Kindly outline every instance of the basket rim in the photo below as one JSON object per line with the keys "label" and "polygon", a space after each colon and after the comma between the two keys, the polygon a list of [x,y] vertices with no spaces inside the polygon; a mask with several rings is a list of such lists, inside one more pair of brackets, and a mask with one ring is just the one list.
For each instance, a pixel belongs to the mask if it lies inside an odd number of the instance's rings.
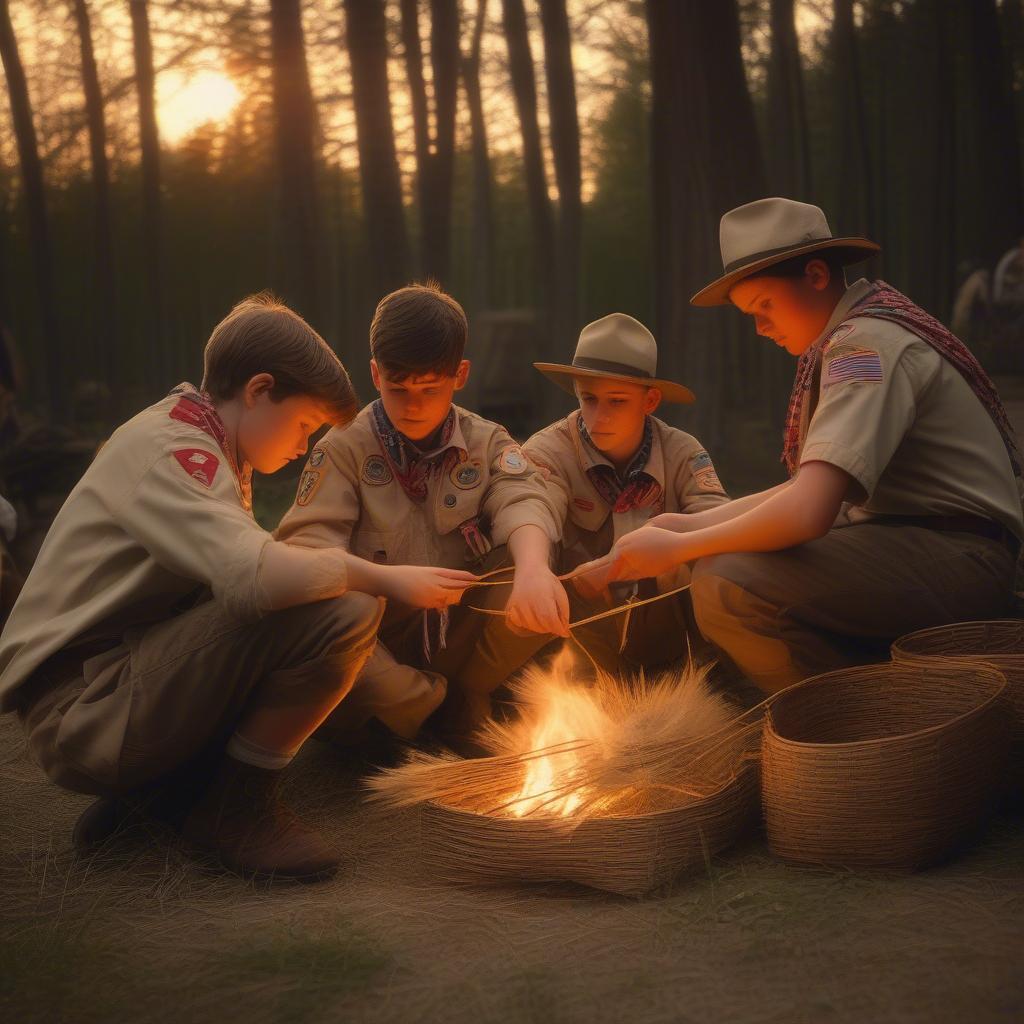
{"label": "basket rim", "polygon": [[997,666],[982,662],[977,664],[983,675],[996,677],[1001,683],[998,688],[979,704],[941,723],[920,729],[891,736],[828,743],[796,740],[785,736],[777,731],[773,715],[774,700],[784,694],[792,693],[800,689],[818,687],[826,684],[834,678],[851,676],[871,667],[882,667],[911,668],[906,663],[886,662],[870,665],[852,666],[815,675],[792,685],[776,694],[766,708],[764,719],[765,737],[771,736],[780,745],[799,750],[823,750],[838,751],[903,743],[911,739],[923,738],[933,733],[944,730],[986,711],[1006,694],[1008,683],[1006,676]]}
{"label": "basket rim", "polygon": [[[639,814],[584,818],[572,824],[578,826],[595,822],[623,822],[656,819],[689,811],[721,796],[730,789],[744,783],[756,782],[755,774],[749,764],[745,764],[734,776],[712,792],[685,805]],[[427,800],[420,806],[477,819],[506,822],[558,823],[564,824],[572,821],[571,816],[537,815],[526,816],[521,818],[503,815],[497,815],[451,806],[438,800]]]}
{"label": "basket rim", "polygon": [[891,651],[921,656],[957,658],[971,658],[986,659],[990,657],[1001,658],[1024,658],[1024,651],[1017,654],[1006,652],[947,653],[926,655],[921,652],[907,651],[902,646],[906,641],[928,638],[957,627],[982,626],[1013,626],[1024,630],[1024,619],[1009,617],[994,619],[968,620],[923,628],[902,635],[892,642]]}

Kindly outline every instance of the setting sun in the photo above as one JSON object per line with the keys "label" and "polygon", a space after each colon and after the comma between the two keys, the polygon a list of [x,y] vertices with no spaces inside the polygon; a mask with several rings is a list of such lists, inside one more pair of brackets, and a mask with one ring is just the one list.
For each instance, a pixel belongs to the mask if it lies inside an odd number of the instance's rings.
{"label": "setting sun", "polygon": [[172,70],[159,77],[157,88],[157,106],[161,137],[168,142],[176,143],[206,123],[223,121],[229,116],[241,97],[241,93],[232,79],[223,73],[212,70],[202,70],[190,77]]}

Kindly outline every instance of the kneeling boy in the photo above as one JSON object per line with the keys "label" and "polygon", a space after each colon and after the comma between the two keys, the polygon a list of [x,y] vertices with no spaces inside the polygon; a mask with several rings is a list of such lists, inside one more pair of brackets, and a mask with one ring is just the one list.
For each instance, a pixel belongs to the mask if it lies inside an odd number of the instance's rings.
{"label": "kneeling boy", "polygon": [[[608,553],[620,537],[644,525],[661,513],[696,513],[727,503],[728,499],[707,452],[694,437],[653,417],[661,401],[691,403],[695,396],[680,384],[657,378],[657,345],[652,335],[638,320],[615,312],[583,328],[572,364],[533,364],[560,387],[578,397],[580,409],[532,436],[524,447],[531,461],[540,467],[553,487],[563,524],[561,570],[564,574]],[[576,636],[601,668],[611,672],[661,667],[687,654],[687,636],[700,637],[690,626],[692,617],[688,593],[638,608],[628,617],[610,617],[575,631]],[[597,574],[573,581],[580,598],[574,601],[574,620],[600,610],[593,600],[607,585]],[[636,596],[645,597],[675,589],[689,581],[685,566],[678,572],[640,582]]]}
{"label": "kneeling boy", "polygon": [[458,599],[471,574],[369,565],[338,548],[313,553],[276,542],[254,520],[251,509],[251,471],[272,472],[306,452],[309,435],[325,422],[346,423],[355,412],[355,397],[346,371],[329,347],[298,315],[265,296],[242,301],[214,330],[206,347],[203,390],[185,384],[120,427],[103,447],[56,517],[0,640],[0,710],[20,712],[32,755],[54,782],[69,789],[103,796],[80,817],[74,836],[79,849],[105,837],[141,805],[167,816],[175,804],[186,837],[241,873],[323,877],[338,865],[334,852],[279,801],[275,783],[297,750],[344,696],[373,646],[380,615],[378,594],[433,608]]}

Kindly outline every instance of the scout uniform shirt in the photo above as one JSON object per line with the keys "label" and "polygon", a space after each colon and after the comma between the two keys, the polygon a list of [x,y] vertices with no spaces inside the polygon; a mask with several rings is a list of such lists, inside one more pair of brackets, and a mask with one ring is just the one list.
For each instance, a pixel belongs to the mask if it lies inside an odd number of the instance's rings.
{"label": "scout uniform shirt", "polygon": [[852,505],[847,515],[849,522],[869,521],[872,515],[941,516],[974,516],[996,521],[1019,538],[1024,537],[1020,495],[1009,457],[1000,434],[991,417],[960,372],[934,348],[902,325],[872,317],[855,317],[842,324],[851,308],[871,293],[875,286],[863,279],[849,287],[822,335],[826,340],[822,355],[820,381],[812,385],[810,402],[801,429],[800,463],[819,460],[838,466],[852,476],[857,485],[847,497]]}
{"label": "scout uniform shirt", "polygon": [[198,392],[183,386],[116,429],[72,491],[53,522],[0,640],[0,712],[15,709],[15,691],[45,659],[79,641],[120,638],[127,627],[164,620],[194,603],[209,587],[214,597],[242,621],[256,617],[261,609],[256,576],[264,546],[273,539],[252,518],[247,466],[237,472],[219,420]]}
{"label": "scout uniform shirt", "polygon": [[451,435],[442,451],[427,453],[433,469],[422,478],[423,501],[412,499],[397,476],[374,426],[375,402],[363,409],[347,428],[332,428],[314,448],[299,483],[296,500],[278,527],[277,538],[313,547],[340,545],[362,558],[381,563],[423,565],[472,570],[490,546],[504,545],[513,531],[526,523],[540,526],[554,544],[560,539],[560,526],[555,501],[542,478],[504,428],[454,405]]}
{"label": "scout uniform shirt", "polygon": [[652,416],[647,418],[650,429],[650,451],[641,472],[653,483],[639,507],[618,511],[592,480],[594,472],[615,472],[610,462],[581,435],[578,410],[532,436],[523,447],[532,462],[542,469],[558,502],[558,512],[564,524],[561,571],[566,572],[587,561],[606,555],[620,537],[642,526],[648,519],[663,512],[698,512],[729,502],[708,453],[694,437]]}

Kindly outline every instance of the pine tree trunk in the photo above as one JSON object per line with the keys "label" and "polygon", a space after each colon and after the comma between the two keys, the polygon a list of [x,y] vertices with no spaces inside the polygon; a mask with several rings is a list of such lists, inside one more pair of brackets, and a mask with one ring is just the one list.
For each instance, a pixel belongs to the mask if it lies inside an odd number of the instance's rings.
{"label": "pine tree trunk", "polygon": [[808,202],[812,194],[807,115],[799,45],[794,22],[794,0],[770,0],[771,53],[768,70],[768,116],[769,125],[767,153],[769,186],[777,194]]}
{"label": "pine tree trunk", "polygon": [[53,257],[42,170],[27,83],[11,21],[7,0],[0,0],[0,54],[8,84],[10,106],[21,171],[22,186],[28,217],[30,242],[45,355],[43,366],[55,369],[52,376],[46,378],[46,395],[54,415],[61,414],[68,383],[61,372],[64,357],[58,324],[54,277]]}

